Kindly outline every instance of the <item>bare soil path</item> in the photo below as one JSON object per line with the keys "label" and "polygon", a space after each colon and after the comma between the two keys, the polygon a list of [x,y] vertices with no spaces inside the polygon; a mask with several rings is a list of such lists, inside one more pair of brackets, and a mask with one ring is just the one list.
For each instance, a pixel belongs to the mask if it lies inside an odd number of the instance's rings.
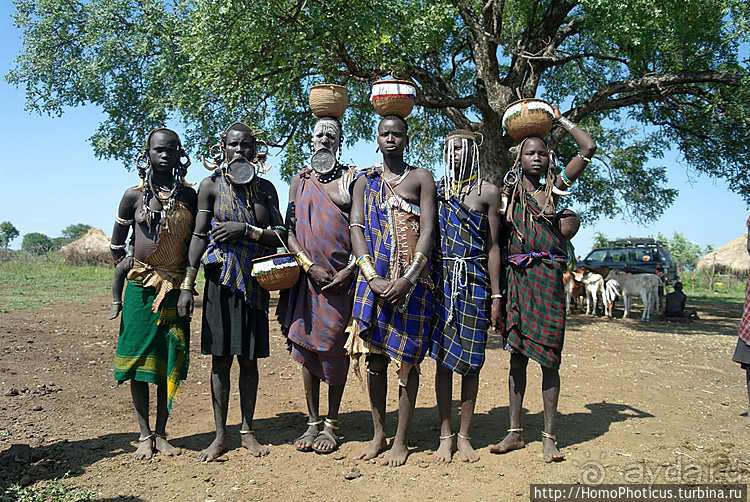
{"label": "bare soil path", "polygon": [[[353,459],[370,438],[371,422],[366,397],[356,378],[351,376],[344,397],[340,421],[343,445],[331,456],[297,452],[291,442],[304,431],[306,418],[300,368],[289,357],[276,322],[272,322],[272,355],[260,363],[260,388],[254,428],[260,441],[272,448],[269,457],[255,458],[239,447],[239,403],[235,386],[230,403],[231,450],[215,463],[199,463],[194,456],[214,439],[209,384],[210,359],[199,352],[199,314],[194,321],[190,374],[173,409],[168,430],[173,444],[185,450],[180,457],[135,461],[132,457],[138,435],[127,384],[117,388],[113,381],[113,360],[119,323],[107,320],[108,298],[102,294],[85,303],[63,303],[34,310],[0,311],[0,451],[14,444],[31,444],[31,462],[24,467],[26,484],[67,476],[67,486],[91,488],[100,500],[190,501],[225,500],[448,500],[528,500],[530,483],[635,482],[748,482],[749,428],[745,425],[748,402],[742,369],[731,361],[741,309],[740,303],[698,304],[701,321],[686,325],[570,315],[563,360],[557,440],[567,460],[557,464],[543,464],[541,453],[542,410],[539,367],[530,363],[524,420],[526,448],[503,455],[489,454],[488,446],[501,440],[508,423],[507,396],[508,354],[502,351],[498,337],[490,340],[471,437],[482,459],[473,464],[462,463],[456,454],[451,465],[432,462],[439,435],[434,392],[434,361],[425,361],[411,436],[412,451],[405,467],[382,467],[380,460],[362,461]],[[395,434],[397,387],[393,377],[388,397],[388,433]],[[459,379],[454,380],[454,410],[459,410]],[[362,475],[350,480],[343,475],[355,469]]]}

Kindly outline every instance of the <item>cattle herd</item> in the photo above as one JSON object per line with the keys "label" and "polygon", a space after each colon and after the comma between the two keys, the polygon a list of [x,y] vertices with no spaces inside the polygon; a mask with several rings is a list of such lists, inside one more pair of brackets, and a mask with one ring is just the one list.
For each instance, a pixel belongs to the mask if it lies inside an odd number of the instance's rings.
{"label": "cattle herd", "polygon": [[613,306],[619,296],[623,296],[624,308],[623,318],[630,316],[632,298],[639,295],[644,307],[641,319],[645,321],[650,320],[652,312],[658,313],[660,309],[659,287],[662,283],[658,275],[645,273],[641,274],[634,274],[606,267],[594,269],[579,266],[575,271],[566,270],[563,274],[566,304],[566,313],[571,314],[571,305],[576,305],[578,298],[585,298],[587,315],[596,315],[598,302],[600,297],[605,317],[613,318]]}

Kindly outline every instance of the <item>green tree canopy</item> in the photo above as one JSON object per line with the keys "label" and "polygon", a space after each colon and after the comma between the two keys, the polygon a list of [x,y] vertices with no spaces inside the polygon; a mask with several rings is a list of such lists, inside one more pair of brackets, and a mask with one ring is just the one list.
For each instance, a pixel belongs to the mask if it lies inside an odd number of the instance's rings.
{"label": "green tree canopy", "polygon": [[12,241],[19,236],[19,232],[13,224],[9,221],[5,221],[0,224],[0,247],[7,249]]}
{"label": "green tree canopy", "polygon": [[[572,195],[590,217],[624,215],[642,221],[655,220],[678,194],[668,186],[664,166],[653,165],[669,148],[677,148],[687,168],[726,179],[732,189],[750,201],[750,96],[749,61],[739,59],[739,44],[748,42],[750,0],[631,0],[623,3],[606,0],[280,0],[237,2],[233,0],[16,0],[16,24],[24,33],[22,52],[6,79],[26,89],[28,109],[59,115],[66,107],[94,103],[108,116],[91,138],[97,156],[121,158],[130,167],[149,130],[177,118],[186,125],[185,144],[205,150],[229,123],[240,118],[266,129],[270,145],[284,148],[283,174],[289,176],[305,163],[313,120],[307,104],[310,85],[323,82],[341,83],[350,89],[350,107],[343,124],[348,143],[374,137],[376,118],[367,100],[372,81],[389,74],[412,79],[418,86],[417,108],[410,117],[414,162],[437,162],[442,138],[453,128],[461,127],[483,133],[482,166],[497,183],[514,159],[508,150],[515,142],[502,130],[504,108],[521,94],[525,97],[539,96],[559,105],[566,116],[588,129],[599,145],[598,154]],[[576,154],[575,143],[558,127],[548,137],[564,162]]]}
{"label": "green tree canopy", "polygon": [[35,254],[43,254],[51,251],[54,247],[52,241],[47,235],[40,233],[29,233],[24,235],[21,246],[22,250]]}
{"label": "green tree canopy", "polygon": [[713,246],[709,245],[703,248],[698,244],[687,239],[685,235],[681,232],[674,232],[671,239],[659,233],[657,240],[666,244],[677,266],[677,271],[678,275],[685,270],[693,270],[699,259],[703,256],[713,251]]}
{"label": "green tree canopy", "polygon": [[76,224],[71,224],[61,231],[61,236],[66,239],[67,242],[72,242],[84,236],[92,226],[87,224],[80,223]]}

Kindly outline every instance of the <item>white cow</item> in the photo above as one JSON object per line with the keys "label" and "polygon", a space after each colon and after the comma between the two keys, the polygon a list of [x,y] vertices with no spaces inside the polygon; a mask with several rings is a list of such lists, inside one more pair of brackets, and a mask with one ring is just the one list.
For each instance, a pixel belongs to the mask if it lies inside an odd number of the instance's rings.
{"label": "white cow", "polygon": [[642,320],[650,320],[651,311],[654,307],[655,299],[658,303],[658,292],[659,278],[653,274],[632,274],[615,269],[610,271],[607,277],[607,281],[616,281],[623,296],[625,308],[623,318],[628,317],[630,313],[632,297],[640,294],[643,304],[643,311]]}
{"label": "white cow", "polygon": [[587,315],[596,315],[596,310],[598,297],[601,296],[604,303],[604,279],[600,274],[587,271],[585,271],[582,278],[585,290]]}
{"label": "white cow", "polygon": [[615,280],[606,280],[603,295],[603,299],[605,316],[611,319],[613,318],[613,309],[614,303],[619,296],[621,295],[619,283]]}

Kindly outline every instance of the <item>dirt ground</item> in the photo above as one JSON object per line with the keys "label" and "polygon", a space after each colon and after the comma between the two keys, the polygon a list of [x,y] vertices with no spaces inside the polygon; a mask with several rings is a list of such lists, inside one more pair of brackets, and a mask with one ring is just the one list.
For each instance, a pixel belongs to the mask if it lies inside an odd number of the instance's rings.
{"label": "dirt ground", "polygon": [[[260,362],[260,387],[254,428],[260,441],[272,448],[269,457],[255,458],[239,447],[239,403],[235,385],[230,402],[230,451],[214,463],[199,463],[195,457],[214,438],[209,384],[210,359],[199,352],[199,314],[194,321],[190,373],[173,411],[168,429],[173,445],[185,449],[180,457],[135,461],[132,457],[138,434],[128,386],[114,387],[113,361],[119,323],[106,320],[109,300],[104,294],[85,303],[65,303],[33,310],[0,311],[0,451],[19,443],[31,445],[31,462],[22,468],[24,485],[67,476],[66,486],[92,489],[100,500],[192,501],[225,500],[404,500],[409,497],[431,500],[528,500],[530,483],[748,482],[749,428],[745,425],[748,402],[742,369],[731,361],[742,306],[736,302],[723,305],[698,304],[701,321],[687,325],[593,318],[576,313],[569,317],[562,368],[562,392],[559,406],[558,443],[567,458],[563,463],[544,464],[541,457],[542,408],[539,367],[531,363],[524,412],[526,448],[503,455],[490,454],[487,446],[500,440],[508,426],[507,381],[509,355],[501,350],[499,338],[491,338],[482,375],[472,437],[482,459],[472,464],[462,463],[455,454],[452,464],[437,464],[431,460],[439,435],[433,380],[435,365],[429,358],[424,364],[411,437],[411,453],[405,466],[392,468],[380,465],[380,459],[365,461],[353,459],[370,438],[371,420],[365,394],[353,374],[345,391],[340,420],[343,446],[330,456],[296,452],[291,442],[304,431],[306,418],[300,368],[290,359],[276,322],[272,322],[271,357]],[[391,373],[388,401],[388,433],[395,434],[397,386]],[[342,474],[355,466],[362,476],[349,480]],[[458,379],[454,381],[454,411],[458,414]],[[236,364],[231,382],[236,382]]]}

